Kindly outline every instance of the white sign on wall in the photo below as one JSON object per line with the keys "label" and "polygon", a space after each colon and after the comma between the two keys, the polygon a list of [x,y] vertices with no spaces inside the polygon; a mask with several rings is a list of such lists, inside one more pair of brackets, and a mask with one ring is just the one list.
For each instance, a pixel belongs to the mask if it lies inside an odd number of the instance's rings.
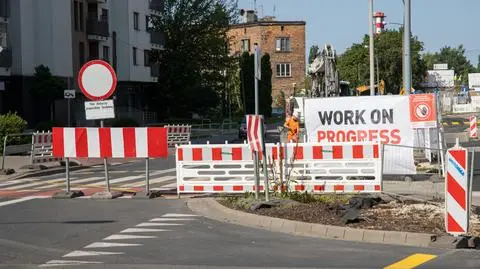
{"label": "white sign on wall", "polygon": [[468,84],[470,89],[475,89],[475,91],[480,91],[480,73],[469,73],[468,76]]}
{"label": "white sign on wall", "polygon": [[416,174],[413,156],[413,144],[414,140],[413,131],[410,119],[409,96],[403,96],[360,96],[358,97],[319,98],[305,99],[305,124],[309,142],[320,142],[325,144],[343,142],[369,141],[380,142],[391,145],[384,147],[384,174]]}
{"label": "white sign on wall", "polygon": [[93,120],[108,119],[115,118],[114,105],[113,100],[109,99],[110,100],[96,101],[91,101],[85,102],[85,107],[86,119],[89,120]]}

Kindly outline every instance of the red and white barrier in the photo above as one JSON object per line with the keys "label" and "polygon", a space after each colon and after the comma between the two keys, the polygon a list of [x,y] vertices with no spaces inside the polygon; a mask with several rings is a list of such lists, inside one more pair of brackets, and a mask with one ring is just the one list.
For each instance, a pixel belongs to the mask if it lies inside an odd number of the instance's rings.
{"label": "red and white barrier", "polygon": [[445,197],[446,203],[446,209],[445,224],[447,233],[458,235],[466,234],[468,230],[469,216],[469,198],[467,161],[468,157],[467,149],[459,147],[455,147],[447,150],[447,176]]}
{"label": "red and white barrier", "polygon": [[174,148],[176,144],[177,145],[182,145],[187,144],[190,142],[191,134],[192,130],[191,125],[165,125],[164,128],[167,128],[168,134],[168,147],[170,148]]}
{"label": "red and white barrier", "polygon": [[58,157],[83,158],[160,158],[168,156],[167,137],[167,129],[160,127],[153,127],[149,128],[53,128],[53,156]]}
{"label": "red and white barrier", "polygon": [[477,138],[478,136],[477,119],[477,117],[475,116],[470,116],[470,129],[469,127],[470,138]]}
{"label": "red and white barrier", "polygon": [[[319,193],[334,192],[380,192],[382,163],[379,144],[367,142],[359,142],[354,144],[346,143],[326,146],[318,143],[306,143],[290,144],[285,148],[279,144],[266,144],[268,169],[270,180],[279,180],[280,170],[285,168],[279,166],[279,158],[284,159],[286,150],[290,178],[296,182],[290,185],[291,190],[315,192]],[[252,152],[248,144],[228,144],[210,145],[183,145],[177,147],[177,189],[179,193],[206,192],[204,193],[221,192],[229,193],[253,191],[255,186]],[[261,189],[264,188],[262,175],[260,175]]]}
{"label": "red and white barrier", "polygon": [[52,132],[37,132],[32,134],[31,162],[31,164],[51,162],[60,161],[63,159],[62,158],[54,157],[52,151]]}

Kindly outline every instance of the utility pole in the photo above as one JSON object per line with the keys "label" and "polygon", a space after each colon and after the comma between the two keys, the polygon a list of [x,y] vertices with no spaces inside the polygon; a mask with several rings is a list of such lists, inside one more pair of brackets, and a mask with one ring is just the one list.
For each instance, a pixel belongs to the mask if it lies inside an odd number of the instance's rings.
{"label": "utility pole", "polygon": [[411,0],[404,0],[404,38],[404,42],[403,49],[404,47],[403,74],[403,87],[406,95],[409,95],[411,90],[412,77],[411,70],[411,57],[410,53],[411,39],[411,28],[410,24],[411,20]]}
{"label": "utility pole", "polygon": [[370,95],[373,96],[375,95],[375,86],[374,61],[374,35],[373,30],[374,32],[373,25],[373,0],[369,0],[369,46],[370,66]]}
{"label": "utility pole", "polygon": [[[259,114],[259,110],[258,89],[258,75],[260,70],[258,70],[259,66],[258,67],[259,55],[259,50],[258,45],[256,42],[254,45],[254,80],[255,89],[254,87],[255,103],[255,115],[258,116]],[[259,152],[255,151],[254,157],[255,187],[255,199],[259,200],[260,187],[260,183],[259,162]]]}

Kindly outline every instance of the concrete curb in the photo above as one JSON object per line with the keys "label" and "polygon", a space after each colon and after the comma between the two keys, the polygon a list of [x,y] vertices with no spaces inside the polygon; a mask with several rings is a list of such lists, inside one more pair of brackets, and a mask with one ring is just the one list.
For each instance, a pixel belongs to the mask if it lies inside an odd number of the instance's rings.
{"label": "concrete curb", "polygon": [[358,229],[335,226],[308,223],[258,215],[242,212],[225,207],[212,198],[196,198],[187,200],[187,206],[193,211],[208,218],[220,221],[238,224],[244,226],[264,229],[270,231],[310,237],[372,243],[377,243],[408,246],[423,247],[429,247],[432,239],[433,234],[429,234],[402,232],[372,230]]}

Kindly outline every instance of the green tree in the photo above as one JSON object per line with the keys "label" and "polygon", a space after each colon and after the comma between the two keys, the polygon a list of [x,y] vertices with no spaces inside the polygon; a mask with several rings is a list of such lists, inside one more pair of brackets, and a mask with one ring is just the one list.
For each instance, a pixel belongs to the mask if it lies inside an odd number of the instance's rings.
{"label": "green tree", "polygon": [[317,45],[312,45],[314,46],[311,46],[309,54],[308,63],[311,64],[314,60],[315,59],[317,54],[318,54],[319,48]]}
{"label": "green tree", "polygon": [[[240,59],[241,75],[242,103],[246,114],[255,114],[255,97],[254,64],[254,55],[244,51]],[[261,57],[261,79],[258,84],[259,88],[259,113],[266,117],[270,117],[272,112],[271,108],[273,100],[272,99],[272,84],[271,80],[272,74],[270,55],[266,54]]]}
{"label": "green tree", "polygon": [[[51,74],[50,69],[46,66],[40,65],[35,67],[34,82],[33,87],[32,85],[31,90],[36,101],[35,104],[39,104],[34,108],[40,113],[37,113],[37,120],[46,120],[41,118],[44,115],[49,114],[53,116],[54,106],[55,100],[62,99],[63,97],[63,91],[66,85],[59,79]],[[53,118],[49,119],[53,121]]]}
{"label": "green tree", "polygon": [[[15,113],[8,113],[0,116],[0,136],[1,140],[0,147],[0,151],[3,151],[3,145],[5,135],[18,134],[23,133],[23,132],[27,126],[27,122]],[[27,137],[15,136],[11,136],[7,138],[7,145],[11,145],[24,143],[28,143],[28,137],[26,141],[25,138]]]}
{"label": "green tree", "polygon": [[433,53],[428,53],[424,55],[425,63],[426,61],[427,68],[432,69],[434,64],[447,63],[449,68],[454,70],[456,75],[460,75],[462,79],[461,80],[462,83],[466,83],[468,80],[468,73],[475,72],[475,68],[467,58],[465,55],[465,49],[462,45],[457,46],[459,47],[454,48],[447,46],[441,48],[439,52]]}
{"label": "green tree", "polygon": [[223,72],[231,66],[232,59],[228,54],[227,46],[228,40],[226,34],[230,24],[235,22],[237,15],[236,3],[232,0],[165,0],[165,9],[161,16],[152,16],[153,31],[164,32],[165,40],[164,50],[152,52],[152,59],[160,64],[160,71],[159,81],[155,94],[151,99],[153,107],[157,107],[161,117],[178,116],[188,116],[192,113],[218,115],[218,107],[226,89],[225,84],[226,77]]}
{"label": "green tree", "polygon": [[[379,72],[378,73],[379,79],[385,81],[386,92],[397,94],[402,86],[402,59],[403,52],[402,47],[403,33],[403,29],[398,30],[388,30],[375,37],[375,72],[377,72],[377,63]],[[354,88],[363,85],[369,85],[369,53],[368,46],[370,36],[366,35],[361,43],[357,43],[348,48],[343,55],[338,58],[337,66],[341,79],[349,81]],[[412,71],[412,80],[414,87],[418,83],[422,81],[426,68],[420,53],[423,49],[423,43],[417,39],[414,35],[411,39]]]}
{"label": "green tree", "polygon": [[273,103],[272,94],[272,70],[271,66],[270,55],[267,53],[261,57],[261,81],[259,81],[259,106],[260,113],[266,117],[270,117],[272,113],[272,101]]}

